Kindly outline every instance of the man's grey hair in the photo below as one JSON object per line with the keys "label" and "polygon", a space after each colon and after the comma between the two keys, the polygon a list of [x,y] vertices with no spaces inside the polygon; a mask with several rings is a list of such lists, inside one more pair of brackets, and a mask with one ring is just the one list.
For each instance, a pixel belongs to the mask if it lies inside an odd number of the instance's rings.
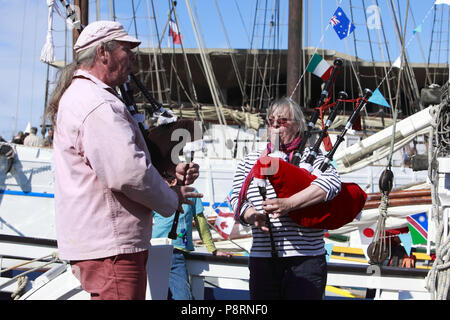
{"label": "man's grey hair", "polygon": [[79,52],[76,56],[74,61],[60,70],[59,77],[57,84],[49,99],[49,105],[47,106],[45,114],[50,120],[54,128],[56,128],[56,118],[59,106],[59,102],[63,94],[72,82],[73,76],[76,70],[82,66],[89,69],[93,66],[96,60],[97,56],[97,47],[103,46],[107,52],[112,52],[117,46],[119,42],[112,40],[105,43],[101,43],[93,47],[84,50]]}

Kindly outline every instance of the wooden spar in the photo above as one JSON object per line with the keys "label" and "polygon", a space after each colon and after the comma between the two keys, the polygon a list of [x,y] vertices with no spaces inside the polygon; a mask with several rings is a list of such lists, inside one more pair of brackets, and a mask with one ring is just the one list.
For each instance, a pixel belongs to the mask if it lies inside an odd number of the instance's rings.
{"label": "wooden spar", "polygon": [[[398,198],[389,200],[389,207],[407,206],[416,205],[422,205],[431,204],[431,194],[430,196],[416,197]],[[379,200],[375,200],[373,201],[367,201],[365,204],[364,209],[371,209],[378,208],[380,205],[381,201]]]}
{"label": "wooden spar", "polygon": [[[80,15],[80,22],[82,26],[87,26],[89,22],[89,1],[87,0],[75,0],[74,2],[75,8],[75,12]],[[72,32],[73,42],[73,46],[74,46],[78,38],[79,34],[79,30],[78,30],[74,28]]]}
{"label": "wooden spar", "polygon": [[[431,189],[427,188],[429,189],[425,189],[407,190],[393,191],[389,193],[389,197],[390,199],[399,198],[420,197],[429,196],[431,195]],[[379,193],[369,193],[367,197],[367,201],[381,200],[381,193],[377,192]]]}
{"label": "wooden spar", "polygon": [[[415,190],[407,190],[393,191],[389,193],[389,206],[391,207],[413,205],[418,205],[431,204],[431,189],[419,189]],[[372,193],[368,194],[364,209],[371,209],[379,207],[381,200],[381,193]]]}
{"label": "wooden spar", "polygon": [[301,58],[302,48],[302,44],[301,40],[302,34],[302,22],[303,0],[289,0],[289,16],[288,39],[287,69],[287,96],[292,95],[292,99],[296,102],[300,104],[300,87],[297,87],[296,91],[293,93],[302,71],[302,62]]}

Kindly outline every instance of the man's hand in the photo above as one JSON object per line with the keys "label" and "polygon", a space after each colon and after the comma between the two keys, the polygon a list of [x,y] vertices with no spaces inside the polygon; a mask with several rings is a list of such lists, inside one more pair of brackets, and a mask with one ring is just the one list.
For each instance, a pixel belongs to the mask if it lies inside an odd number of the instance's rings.
{"label": "man's hand", "polygon": [[199,165],[195,163],[192,162],[188,164],[185,162],[180,162],[176,167],[175,172],[177,180],[180,185],[184,183],[184,185],[189,185],[191,184],[198,178],[199,174]]}
{"label": "man's hand", "polygon": [[182,204],[187,204],[192,205],[195,203],[187,198],[202,198],[203,194],[194,191],[194,187],[184,186],[180,186],[176,185],[171,188],[176,192],[178,196],[179,204],[178,210],[181,212],[185,212],[182,209]]}

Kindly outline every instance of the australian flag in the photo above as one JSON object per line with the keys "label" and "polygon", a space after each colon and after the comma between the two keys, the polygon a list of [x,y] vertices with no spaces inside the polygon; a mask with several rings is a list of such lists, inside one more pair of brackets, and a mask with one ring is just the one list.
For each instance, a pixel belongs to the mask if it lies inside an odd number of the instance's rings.
{"label": "australian flag", "polygon": [[330,23],[333,27],[337,34],[341,40],[345,38],[351,33],[354,31],[355,27],[353,23],[351,23],[341,7],[338,7],[335,12],[333,16],[330,20]]}

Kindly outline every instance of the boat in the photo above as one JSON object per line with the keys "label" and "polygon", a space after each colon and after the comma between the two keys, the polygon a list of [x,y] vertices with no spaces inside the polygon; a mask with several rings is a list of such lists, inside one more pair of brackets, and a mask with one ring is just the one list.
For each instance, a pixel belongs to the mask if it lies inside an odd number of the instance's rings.
{"label": "boat", "polygon": [[[424,299],[435,298],[439,295],[429,285],[439,262],[431,257],[437,252],[431,240],[435,238],[435,230],[429,230],[429,241],[413,254],[418,261],[415,269],[372,264],[367,253],[368,243],[361,243],[360,230],[378,223],[380,218],[379,177],[390,161],[393,165],[395,189],[415,188],[427,193],[424,199],[406,195],[412,191],[397,191],[402,204],[396,207],[392,198],[384,226],[386,230],[407,228],[406,217],[426,211],[430,220],[441,217],[440,225],[445,227],[444,235],[448,234],[448,194],[445,182],[448,168],[448,130],[442,122],[448,107],[448,80],[444,80],[438,91],[424,87],[423,92],[436,95],[430,100],[421,100],[411,65],[404,59],[405,84],[401,120],[389,119],[387,112],[375,105],[370,110],[376,117],[366,114],[362,119],[362,130],[353,132],[338,150],[334,157],[343,181],[356,182],[370,195],[364,211],[351,223],[337,230],[329,231],[326,238],[329,250],[328,297],[363,298],[374,288],[376,299]],[[220,92],[216,84],[218,80],[211,61],[215,51],[208,51],[198,36],[198,51],[194,53],[174,48],[154,50],[143,48],[138,60],[140,66],[138,75],[164,105],[179,116],[193,118],[203,122],[206,149],[195,152],[194,159],[201,167],[200,176],[194,186],[206,195],[203,200],[206,214],[213,226],[217,208],[227,208],[226,197],[230,193],[232,178],[239,160],[249,152],[265,147],[266,133],[263,123],[264,108],[281,91],[275,84],[277,66],[287,63],[291,53],[285,51],[286,59],[282,59],[275,34],[270,34],[260,43],[252,43],[243,57],[240,50],[224,52],[230,66],[247,70],[241,80],[242,96],[237,107],[231,107],[225,102],[234,88],[225,86],[229,93]],[[2,256],[0,290],[20,299],[89,299],[71,272],[70,265],[58,259],[54,223],[52,155],[52,148],[32,147],[4,143],[5,151],[1,158],[0,229],[0,252]],[[225,240],[214,233],[217,247],[237,252],[231,261],[207,255],[198,239],[196,251],[188,256],[188,266],[195,298],[206,299],[214,290],[232,290],[244,299],[248,299],[248,281],[247,254],[251,241],[251,231],[237,224],[230,240]],[[337,87],[352,88],[352,96],[356,96],[365,71],[377,75],[381,69],[385,71],[382,83],[389,91],[389,104],[393,107],[397,103],[392,89],[401,87],[387,76],[394,74],[390,59],[386,64],[364,60],[334,51],[330,52],[316,47],[309,47],[302,51],[303,67],[316,52],[327,58],[341,56],[348,62],[346,70],[354,72],[354,78],[346,77]],[[161,263],[156,265],[149,259],[149,268],[157,267],[149,273],[148,298],[165,299],[171,246],[169,239],[153,239],[153,245]],[[297,69],[297,74],[288,76],[296,81],[289,83],[292,92],[302,77],[306,83],[298,99],[306,106],[314,105],[321,83],[309,74],[302,74]],[[404,166],[404,149],[413,143],[416,150],[428,150],[427,170],[415,170],[414,165]],[[255,7],[255,25],[262,22],[279,25],[279,3],[272,8],[257,1]],[[348,117],[348,109],[335,122],[329,133],[333,143]],[[425,77],[440,80],[436,70],[445,72],[445,67],[431,64],[429,57]],[[176,80],[169,81],[163,77],[170,63],[185,71],[175,75]],[[204,72],[206,80],[201,84],[192,84],[196,72]],[[430,162],[432,158],[441,165],[430,180]],[[191,58],[201,59],[199,71],[185,62]],[[138,106],[145,112],[145,100],[137,94]],[[304,12],[310,11],[314,4],[304,0]],[[212,99],[201,100],[205,86]],[[21,271],[34,273],[35,278],[27,280]],[[191,11],[192,26],[197,25],[198,19]],[[178,9],[174,5],[171,12],[176,21]],[[439,147],[434,147],[430,140],[430,132]],[[179,97],[168,94],[176,91],[184,93]],[[253,39],[257,39],[259,30],[255,26]],[[87,1],[77,1],[78,6],[86,6]],[[444,12],[441,7],[432,6],[436,12]],[[65,62],[53,62],[53,66],[63,66]],[[186,1],[186,8],[196,9]],[[158,36],[156,43],[161,43],[163,36]],[[271,19],[263,18],[272,11]],[[425,155],[416,153],[416,160]],[[200,35],[199,30],[193,27],[195,34]],[[4,270],[10,274],[4,277]],[[317,132],[322,128],[317,124]],[[309,115],[311,108],[304,113]]]}

